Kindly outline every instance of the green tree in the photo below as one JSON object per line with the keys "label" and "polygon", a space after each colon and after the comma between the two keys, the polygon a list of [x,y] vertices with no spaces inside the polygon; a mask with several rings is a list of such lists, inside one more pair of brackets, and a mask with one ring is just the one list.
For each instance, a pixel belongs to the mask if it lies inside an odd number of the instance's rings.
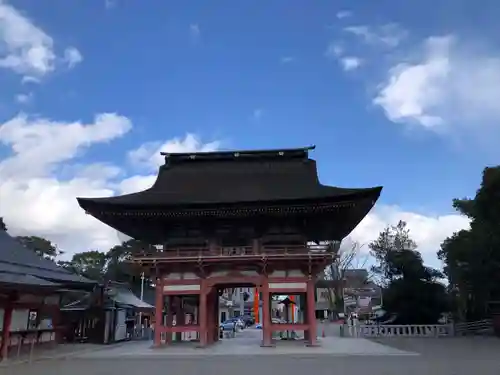
{"label": "green tree", "polygon": [[0,230],[7,231],[7,227],[4,221],[3,217],[0,217]]}
{"label": "green tree", "polygon": [[38,255],[47,259],[53,260],[60,255],[64,253],[56,247],[57,246],[50,241],[38,236],[20,236],[15,238],[23,245],[28,248],[32,250]]}
{"label": "green tree", "polygon": [[373,268],[373,272],[377,274],[385,285],[383,299],[383,308],[389,313],[397,316],[396,322],[400,324],[429,324],[436,323],[443,312],[448,310],[448,298],[445,287],[437,280],[443,276],[438,270],[425,266],[421,255],[417,250],[417,245],[411,237],[404,221],[400,221],[396,226],[389,226],[380,233],[378,238],[368,245],[377,263]]}
{"label": "green tree", "polygon": [[399,221],[398,225],[386,227],[379,235],[378,238],[369,244],[370,253],[377,263],[372,267],[372,271],[382,285],[386,285],[391,282],[399,271],[399,270],[392,267],[397,267],[399,263],[401,253],[408,252],[414,252],[417,247],[416,243],[410,237],[409,232],[404,221]]}
{"label": "green tree", "polygon": [[474,198],[454,199],[453,206],[458,212],[469,218],[471,222],[470,229],[461,231],[452,235],[443,242],[437,256],[444,262],[444,271],[449,280],[450,290],[456,296],[457,317],[469,320],[478,320],[489,316],[489,302],[494,301],[500,301],[500,166],[484,169],[480,186]]}
{"label": "green tree", "polygon": [[99,281],[103,280],[106,270],[107,261],[107,257],[105,253],[94,250],[74,254],[70,262],[59,262],[58,264],[65,268],[77,273],[90,279],[94,280]]}
{"label": "green tree", "polygon": [[[130,258],[145,251],[149,251],[156,252],[156,248],[146,243],[134,239],[130,239],[119,245],[117,245],[110,249],[106,254],[107,261],[106,278],[110,280],[121,282],[127,282],[132,284],[139,285],[141,281],[141,269],[135,265],[129,262]],[[147,278],[146,283],[151,283]]]}

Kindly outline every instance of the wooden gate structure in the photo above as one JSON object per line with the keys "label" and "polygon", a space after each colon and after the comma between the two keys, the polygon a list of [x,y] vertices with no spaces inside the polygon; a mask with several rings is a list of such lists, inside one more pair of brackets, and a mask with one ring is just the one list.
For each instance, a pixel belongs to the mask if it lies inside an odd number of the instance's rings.
{"label": "wooden gate structure", "polygon": [[[218,341],[218,301],[220,289],[245,286],[256,288],[262,301],[263,346],[271,346],[273,331],[295,330],[303,331],[308,345],[316,345],[315,294],[315,278],[336,256],[334,242],[340,241],[351,232],[373,207],[383,188],[351,189],[322,185],[318,180],[316,162],[308,156],[313,147],[295,149],[232,151],[197,153],[163,154],[165,161],[153,186],[142,192],[107,198],[78,198],[79,204],[86,212],[130,237],[155,245],[157,250],[136,256],[131,260],[156,277],[156,317],[154,341],[155,346],[172,342],[172,335],[184,332],[196,332],[202,347]],[[304,315],[302,322],[293,324],[273,324],[270,315],[272,294],[287,295],[300,295],[300,308]],[[188,295],[197,307],[188,323],[178,317],[185,315],[183,299]]]}

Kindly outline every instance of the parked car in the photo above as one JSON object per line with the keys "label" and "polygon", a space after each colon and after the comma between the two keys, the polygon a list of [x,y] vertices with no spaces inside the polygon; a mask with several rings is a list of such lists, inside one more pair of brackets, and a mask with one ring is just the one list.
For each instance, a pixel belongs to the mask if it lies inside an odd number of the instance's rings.
{"label": "parked car", "polygon": [[231,330],[235,332],[236,330],[236,323],[234,319],[230,319],[221,323],[220,328],[223,331],[227,331]]}

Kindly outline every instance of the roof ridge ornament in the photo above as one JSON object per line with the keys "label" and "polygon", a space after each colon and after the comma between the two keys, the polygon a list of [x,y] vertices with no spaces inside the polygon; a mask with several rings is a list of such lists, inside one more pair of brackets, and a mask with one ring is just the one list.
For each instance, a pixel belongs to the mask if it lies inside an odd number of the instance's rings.
{"label": "roof ridge ornament", "polygon": [[257,160],[280,158],[286,157],[289,158],[308,158],[308,152],[314,150],[316,146],[312,145],[307,147],[297,148],[268,149],[258,150],[241,150],[200,152],[178,153],[160,152],[161,155],[165,157],[166,164],[189,161],[215,161],[243,159],[248,160],[252,159]]}

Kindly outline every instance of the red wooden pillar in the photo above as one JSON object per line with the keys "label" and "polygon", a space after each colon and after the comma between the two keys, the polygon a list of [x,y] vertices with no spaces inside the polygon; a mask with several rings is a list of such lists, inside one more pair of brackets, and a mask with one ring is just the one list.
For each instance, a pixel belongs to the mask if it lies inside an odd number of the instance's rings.
{"label": "red wooden pillar", "polygon": [[214,293],[214,288],[210,289],[209,296],[207,299],[208,323],[208,344],[212,344],[217,340],[216,329],[217,324],[216,317],[216,312],[214,307],[215,303],[216,293]]}
{"label": "red wooden pillar", "polygon": [[61,344],[63,341],[64,332],[63,331],[65,327],[62,326],[60,304],[60,300],[57,306],[50,306],[50,314],[52,321],[52,328],[54,331],[54,343],[57,344]]}
{"label": "red wooden pillar", "polygon": [[307,281],[306,305],[307,313],[308,335],[308,346],[317,346],[317,330],[315,312],[315,281],[313,277]]}
{"label": "red wooden pillar", "polygon": [[254,290],[253,310],[254,315],[256,324],[260,323],[259,309],[260,305],[259,300],[260,302],[260,297],[259,288],[255,287]]}
{"label": "red wooden pillar", "polygon": [[10,331],[12,318],[13,308],[12,302],[9,301],[5,307],[4,312],[3,322],[2,337],[2,342],[0,348],[0,360],[7,359],[10,339]]}
{"label": "red wooden pillar", "polygon": [[[182,327],[185,326],[185,314],[184,309],[182,303],[182,296],[177,296],[175,297],[176,303],[176,314],[175,312],[176,318],[176,326]],[[175,335],[177,343],[182,341],[182,332],[178,332]]]}
{"label": "red wooden pillar", "polygon": [[161,344],[161,335],[163,328],[163,310],[164,306],[163,285],[163,278],[157,278],[156,283],[155,307],[155,316],[154,339],[154,347],[159,347]]}
{"label": "red wooden pillar", "polygon": [[270,301],[269,284],[268,279],[266,276],[263,281],[261,289],[262,293],[263,306],[262,309],[262,321],[263,341],[262,346],[267,347],[272,345],[272,332],[270,310],[271,306],[270,305]]}
{"label": "red wooden pillar", "polygon": [[165,331],[166,329],[165,338],[165,343],[167,344],[171,344],[173,340],[172,339],[173,334],[170,329],[173,327],[173,316],[174,312],[172,307],[173,305],[173,301],[174,297],[170,295],[167,295],[163,298],[166,298],[167,309],[166,324]]}
{"label": "red wooden pillar", "polygon": [[201,283],[199,303],[199,324],[200,346],[205,347],[207,344],[207,317],[208,313],[207,304],[207,295],[208,289],[204,280]]}

